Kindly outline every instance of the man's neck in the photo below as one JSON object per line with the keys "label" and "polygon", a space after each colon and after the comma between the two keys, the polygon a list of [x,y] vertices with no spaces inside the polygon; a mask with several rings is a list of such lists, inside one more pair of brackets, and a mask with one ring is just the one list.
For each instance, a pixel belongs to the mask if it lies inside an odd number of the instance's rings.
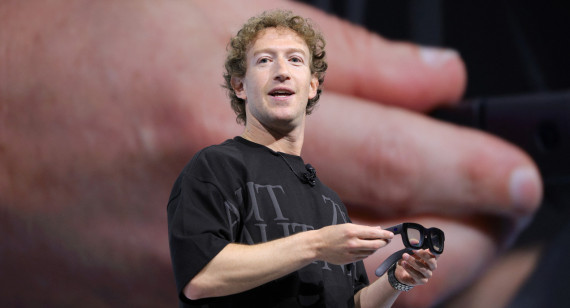
{"label": "man's neck", "polygon": [[300,156],[304,139],[304,125],[297,127],[293,130],[284,132],[269,129],[263,126],[250,124],[248,123],[245,127],[244,131],[241,136],[245,139],[265,146],[274,151]]}

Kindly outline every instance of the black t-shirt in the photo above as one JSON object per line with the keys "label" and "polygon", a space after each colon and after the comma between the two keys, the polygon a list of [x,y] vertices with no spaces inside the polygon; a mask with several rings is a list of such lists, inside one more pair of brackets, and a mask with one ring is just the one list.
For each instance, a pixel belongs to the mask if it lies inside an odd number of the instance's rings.
{"label": "black t-shirt", "polygon": [[182,293],[184,286],[218,253],[229,243],[254,244],[273,240],[304,231],[318,229],[328,225],[350,222],[344,205],[336,193],[317,180],[312,186],[302,177],[308,171],[301,157],[273,151],[266,147],[238,137],[220,144],[206,148],[196,154],[183,170],[174,185],[167,207],[170,249],[178,292],[183,306],[222,307],[350,307],[354,305],[352,296],[369,283],[362,262],[340,266],[318,261],[286,276],[245,292],[233,295],[190,302]]}

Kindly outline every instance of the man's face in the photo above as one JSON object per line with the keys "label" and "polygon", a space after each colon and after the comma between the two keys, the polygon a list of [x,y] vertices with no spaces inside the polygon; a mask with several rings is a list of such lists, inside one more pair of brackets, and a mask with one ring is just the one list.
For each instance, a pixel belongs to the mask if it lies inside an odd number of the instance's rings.
{"label": "man's face", "polygon": [[305,41],[290,29],[267,28],[261,32],[246,53],[247,69],[246,75],[238,81],[235,94],[246,101],[246,115],[248,124],[260,124],[269,128],[288,128],[297,127],[303,124],[308,99],[315,97],[318,85],[318,79],[310,73],[310,53]]}

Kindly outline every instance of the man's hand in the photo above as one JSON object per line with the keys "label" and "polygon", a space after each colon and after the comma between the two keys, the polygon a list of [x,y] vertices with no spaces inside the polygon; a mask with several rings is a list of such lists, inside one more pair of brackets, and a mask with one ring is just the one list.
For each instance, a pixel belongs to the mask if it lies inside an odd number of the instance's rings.
{"label": "man's hand", "polygon": [[318,230],[318,238],[317,259],[331,263],[341,265],[361,260],[366,258],[381,248],[387,245],[393,237],[393,233],[382,229],[379,227],[372,227],[347,223],[348,224],[344,224],[328,226]]}
{"label": "man's hand", "polygon": [[433,272],[437,267],[437,257],[430,252],[428,248],[424,250],[415,250],[413,256],[407,253],[403,254],[402,259],[397,264],[395,275],[400,282],[410,286],[414,286],[426,284],[433,274]]}

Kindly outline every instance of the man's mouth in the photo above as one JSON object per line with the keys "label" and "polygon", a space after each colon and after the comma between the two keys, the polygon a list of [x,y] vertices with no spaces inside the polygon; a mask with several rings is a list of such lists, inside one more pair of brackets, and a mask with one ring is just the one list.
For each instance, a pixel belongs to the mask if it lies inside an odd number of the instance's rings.
{"label": "man's mouth", "polygon": [[286,89],[275,89],[269,92],[270,97],[271,96],[276,97],[287,97],[293,95],[294,93],[293,91]]}

